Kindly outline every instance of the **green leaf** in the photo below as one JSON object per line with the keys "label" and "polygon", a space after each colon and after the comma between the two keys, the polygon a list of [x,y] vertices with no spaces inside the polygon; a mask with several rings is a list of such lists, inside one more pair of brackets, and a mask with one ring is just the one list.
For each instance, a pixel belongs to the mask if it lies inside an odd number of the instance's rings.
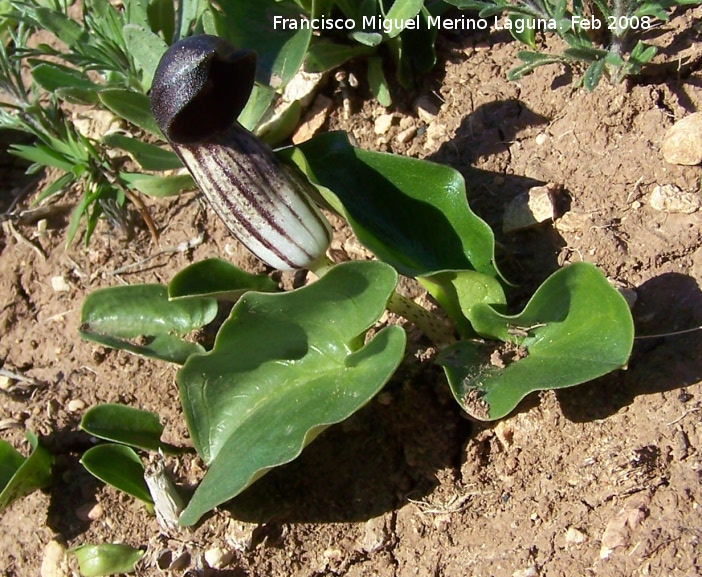
{"label": "green leaf", "polygon": [[563,59],[558,56],[552,56],[524,51],[526,52],[518,52],[518,57],[521,59],[526,61],[526,63],[515,67],[509,70],[507,74],[507,79],[511,81],[518,80],[540,66],[556,63],[562,63]]}
{"label": "green leaf", "polygon": [[168,453],[178,453],[183,451],[179,448],[162,442],[161,438],[164,428],[161,424],[157,414],[147,411],[119,404],[99,404],[88,409],[82,418],[80,426],[85,432],[95,437],[141,449],[153,451],[162,451]]}
{"label": "green leaf", "polygon": [[78,560],[80,573],[84,577],[98,577],[123,573],[134,573],[135,565],[144,555],[145,551],[121,544],[102,544],[100,545],[83,545],[69,550]]}
{"label": "green leaf", "polygon": [[356,41],[363,45],[370,47],[376,47],[380,45],[383,41],[383,37],[381,33],[371,32],[355,31],[350,34],[351,38]]}
{"label": "green leaf", "polygon": [[301,13],[300,8],[291,3],[283,3],[272,0],[230,0],[222,4],[223,15],[215,13],[215,22],[218,35],[231,41],[235,46],[255,50],[258,55],[258,64],[257,77],[258,81],[275,89],[285,86],[300,68],[304,60],[311,37],[312,32],[310,28],[297,30],[284,29],[281,25],[274,27],[272,17],[300,19]]}
{"label": "green leaf", "polygon": [[[77,233],[78,227],[83,216],[88,214],[88,208],[101,196],[101,189],[97,189],[91,193],[86,192],[81,199],[72,212],[69,220],[69,224],[66,234],[65,248],[69,248],[72,243]],[[86,230],[86,244],[90,236],[90,231]]]}
{"label": "green leaf", "polygon": [[247,291],[254,290],[264,292],[277,292],[277,284],[266,275],[255,275],[248,273],[221,259],[213,258],[192,264],[181,271],[174,276],[168,286],[168,294],[170,299],[211,297],[221,300],[236,300]]}
{"label": "green leaf", "polygon": [[49,92],[53,92],[60,88],[70,88],[96,92],[104,88],[102,85],[96,84],[89,80],[90,79],[78,70],[52,63],[40,63],[33,67],[32,72],[32,77],[37,84]]}
{"label": "green leaf", "polygon": [[9,151],[14,155],[42,166],[49,166],[60,169],[66,172],[72,172],[75,165],[72,160],[43,144],[39,143],[34,145],[26,145],[12,144]]}
{"label": "green leaf", "polygon": [[128,24],[124,26],[123,33],[126,46],[137,66],[142,72],[141,86],[146,93],[150,88],[155,71],[162,56],[168,47],[165,41],[152,31],[135,24]]}
{"label": "green leaf", "polygon": [[274,146],[286,139],[295,129],[299,124],[302,113],[302,107],[299,100],[295,100],[282,110],[276,111],[280,113],[268,116],[256,126],[255,134],[263,141],[271,146]]}
{"label": "green leaf", "polygon": [[391,106],[392,102],[388,84],[383,73],[383,61],[381,57],[372,57],[368,59],[368,81],[371,92],[381,106],[387,107]]}
{"label": "green leaf", "polygon": [[[644,16],[651,16],[663,21],[668,20],[668,15],[665,9],[661,6],[659,2],[653,1],[655,2],[647,2],[642,4],[634,13],[634,15],[640,18]],[[693,3],[698,3],[700,0],[692,0]]]}
{"label": "green leaf", "polygon": [[445,3],[455,6],[460,9],[465,10],[480,10],[486,7],[490,7],[495,6],[490,2],[478,0],[444,0]]}
{"label": "green leaf", "polygon": [[81,335],[84,339],[143,356],[182,364],[190,355],[205,350],[198,344],[186,341],[180,337],[211,322],[217,314],[217,302],[213,299],[186,299],[169,302],[166,287],[159,285],[139,285],[112,287],[98,290],[90,294],[84,301],[81,314]]}
{"label": "green leaf", "polygon": [[401,327],[391,326],[380,331],[364,345],[364,334],[381,316],[397,281],[397,274],[384,263],[367,261],[346,263],[334,267],[315,283],[291,292],[279,294],[249,293],[241,298],[218,334],[214,350],[208,354],[191,357],[176,377],[188,426],[196,449],[210,468],[178,521],[183,525],[192,525],[206,512],[235,496],[271,468],[292,460],[324,429],[347,418],[368,402],[382,387],[398,366],[404,354],[405,336]]}
{"label": "green leaf", "polygon": [[123,5],[122,18],[123,22],[129,24],[136,24],[140,26],[148,26],[147,10],[148,0],[127,0]]}
{"label": "green leaf", "polygon": [[149,25],[152,30],[157,33],[161,32],[163,37],[169,45],[175,34],[175,4],[173,0],[151,0],[148,5],[147,12]]}
{"label": "green leaf", "polygon": [[474,271],[464,270],[462,271],[442,271],[426,276],[417,277],[418,281],[437,301],[454,323],[457,330],[463,337],[475,335],[468,320],[472,307],[479,303],[491,304],[500,307],[506,304],[506,298],[500,282],[493,277]]}
{"label": "green leaf", "polygon": [[56,96],[60,99],[73,104],[96,106],[99,102],[98,91],[91,89],[77,88],[72,86],[68,87],[57,88],[55,91]]}
{"label": "green leaf", "polygon": [[0,513],[6,509],[11,502],[38,489],[48,486],[51,482],[51,467],[53,463],[53,458],[47,449],[40,445],[36,436],[27,430],[25,434],[32,448],[32,452],[26,459],[6,441],[0,439]]}
{"label": "green leaf", "polygon": [[87,471],[103,482],[136,498],[152,507],[153,502],[144,478],[144,469],[143,464],[134,450],[124,445],[110,444],[98,445],[86,451],[80,461]]}
{"label": "green leaf", "polygon": [[647,63],[657,54],[658,48],[655,46],[646,44],[639,40],[632,50],[630,54],[630,59],[635,61],[639,64],[643,64]]}
{"label": "green leaf", "polygon": [[424,4],[424,0],[395,0],[392,6],[385,16],[383,29],[388,31],[387,33],[388,37],[393,38],[399,35],[404,30],[405,24],[408,20],[414,19],[420,12]]}
{"label": "green leaf", "polygon": [[161,171],[178,169],[183,167],[182,163],[175,153],[169,149],[162,148],[156,145],[147,143],[141,140],[123,135],[118,133],[112,133],[103,136],[103,142],[111,147],[120,149],[128,152],[134,161],[144,170]]}
{"label": "green leaf", "polygon": [[177,29],[178,34],[174,41],[183,38],[188,35],[189,31],[196,26],[199,20],[215,12],[211,9],[209,0],[183,0],[178,3],[177,21],[179,25]]}
{"label": "green leaf", "polygon": [[259,84],[255,84],[248,101],[238,118],[238,122],[248,130],[254,132],[256,127],[263,117],[271,105],[276,95],[275,91],[271,88],[267,86],[263,86]]}
{"label": "green leaf", "polygon": [[583,84],[588,91],[593,91],[598,84],[604,70],[605,60],[603,59],[592,62],[588,67],[583,78]]}
{"label": "green leaf", "polygon": [[536,49],[535,34],[535,27],[533,23],[535,19],[532,17],[511,13],[506,16],[511,22],[510,34],[517,40],[525,44],[531,48]]}
{"label": "green leaf", "polygon": [[195,190],[196,186],[190,174],[178,174],[163,177],[159,176],[137,173],[123,173],[119,175],[129,186],[148,196],[157,197],[166,197],[176,195],[188,190]]}
{"label": "green leaf", "polygon": [[431,13],[424,7],[417,17],[419,23],[419,28],[406,28],[400,36],[401,45],[397,76],[398,80],[405,86],[410,86],[413,81],[417,81],[418,77],[430,71],[436,65],[436,53],[434,48],[439,30],[435,27],[429,27],[428,19]]}
{"label": "green leaf", "polygon": [[500,314],[487,304],[478,304],[470,309],[470,320],[476,332],[484,337],[502,340],[510,345],[501,351],[488,344],[471,341],[460,341],[441,352],[437,362],[443,366],[455,398],[468,413],[480,420],[498,419],[510,413],[525,396],[533,391],[570,387],[596,378],[626,365],[632,349],[634,332],[633,323],[627,303],[595,266],[585,263],[576,263],[556,272],[544,282],[520,314],[512,316]]}
{"label": "green leaf", "polygon": [[124,89],[106,89],[99,93],[99,97],[102,104],[114,113],[149,133],[163,139],[163,136],[155,122],[151,113],[149,98],[147,95]]}
{"label": "green leaf", "polygon": [[368,55],[374,52],[373,48],[364,44],[356,45],[348,45],[338,44],[328,41],[322,40],[311,45],[307,53],[304,65],[305,72],[325,72],[336,68],[355,57]]}
{"label": "green leaf", "polygon": [[[402,156],[367,151],[350,146],[345,133],[335,132],[319,136],[284,152],[316,183],[327,189],[321,191],[331,205],[342,210],[359,240],[382,260],[390,264],[405,276],[417,276],[444,270],[474,270],[492,276],[497,274],[493,260],[494,250],[494,236],[488,225],[473,213],[467,204],[465,183],[461,174],[449,167]],[[329,190],[336,196],[331,199]]]}
{"label": "green leaf", "polygon": [[69,47],[73,49],[78,45],[89,41],[88,33],[77,22],[61,12],[40,6],[36,8],[36,14],[38,22],[46,29],[52,33]]}
{"label": "green leaf", "polygon": [[604,59],[607,55],[607,51],[594,48],[594,47],[579,46],[575,47],[569,47],[563,51],[563,55],[573,60],[578,60],[586,62],[592,62],[597,60]]}

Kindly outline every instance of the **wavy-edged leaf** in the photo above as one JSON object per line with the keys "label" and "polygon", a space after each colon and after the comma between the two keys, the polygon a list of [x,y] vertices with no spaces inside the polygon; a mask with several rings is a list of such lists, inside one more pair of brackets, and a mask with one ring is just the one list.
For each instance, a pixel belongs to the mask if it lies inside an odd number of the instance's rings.
{"label": "wavy-edged leaf", "polygon": [[634,331],[632,318],[627,303],[595,266],[585,263],[576,263],[557,271],[544,282],[520,314],[511,316],[498,313],[489,305],[477,304],[470,311],[470,320],[476,332],[484,337],[498,339],[510,345],[499,350],[489,343],[461,341],[443,350],[438,359],[445,371],[455,398],[468,413],[480,420],[496,420],[510,413],[526,395],[534,391],[570,387],[596,378],[626,365],[632,350]]}
{"label": "wavy-edged leaf", "polygon": [[98,545],[81,545],[68,551],[77,557],[82,577],[97,577],[134,572],[136,563],[144,556],[145,551],[122,544],[111,544],[107,543]]}
{"label": "wavy-edged leaf", "polygon": [[80,426],[86,433],[101,439],[141,449],[153,451],[162,451],[166,453],[179,453],[183,450],[161,441],[161,436],[164,429],[160,422],[157,414],[125,405],[106,403],[93,406],[84,413]]}
{"label": "wavy-edged leaf", "polygon": [[381,316],[397,281],[396,271],[383,263],[367,261],[345,263],[334,267],[315,283],[291,292],[279,294],[249,293],[242,297],[219,332],[213,352],[190,358],[177,375],[183,408],[195,447],[210,468],[180,518],[181,525],[192,525],[206,512],[235,496],[271,468],[292,460],[326,427],[344,420],[363,406],[379,391],[398,366],[404,353],[405,332],[396,325],[383,329],[364,345],[364,334]]}
{"label": "wavy-edged leaf", "polygon": [[111,287],[94,291],[84,301],[81,313],[81,335],[84,339],[143,356],[182,364],[190,355],[204,350],[200,345],[181,339],[185,335],[209,323],[216,317],[218,303],[213,299],[185,299],[169,302],[166,286],[151,284],[139,285]]}
{"label": "wavy-edged leaf", "polygon": [[108,443],[95,446],[85,452],[80,460],[85,469],[98,479],[109,485],[130,495],[145,503],[152,512],[153,502],[144,478],[144,467],[140,459],[134,450],[124,445]]}
{"label": "wavy-edged leaf", "polygon": [[168,294],[170,299],[211,297],[220,300],[236,300],[246,292],[253,290],[264,292],[274,292],[278,290],[277,285],[272,279],[265,275],[254,275],[242,270],[228,262],[217,258],[211,258],[193,264],[182,270],[174,276],[168,286]]}
{"label": "wavy-edged leaf", "polygon": [[475,270],[491,276],[498,275],[493,261],[494,237],[490,227],[472,212],[468,205],[464,180],[460,173],[449,167],[421,160],[389,154],[365,151],[351,146],[345,133],[337,132],[318,136],[294,148],[281,152],[298,165],[312,181],[327,189],[320,191],[335,209],[342,210],[359,240],[382,260],[390,264],[406,276],[416,276],[443,270]]}
{"label": "wavy-edged leaf", "polygon": [[26,431],[25,435],[31,446],[32,452],[26,459],[6,441],[0,439],[0,513],[5,510],[10,503],[17,499],[38,489],[48,486],[51,482],[51,467],[54,459],[47,449],[40,445],[36,436],[31,431]]}

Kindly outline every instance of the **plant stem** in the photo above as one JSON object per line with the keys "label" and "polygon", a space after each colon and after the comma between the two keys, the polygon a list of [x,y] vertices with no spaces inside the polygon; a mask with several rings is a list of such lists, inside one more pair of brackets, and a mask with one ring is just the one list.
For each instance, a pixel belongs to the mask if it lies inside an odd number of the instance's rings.
{"label": "plant stem", "polygon": [[426,309],[403,295],[393,291],[387,306],[388,310],[408,320],[420,329],[433,343],[439,347],[443,347],[455,342],[456,339],[454,334],[453,327],[448,326]]}
{"label": "plant stem", "polygon": [[[609,50],[609,54],[621,59],[624,42],[628,31],[628,27],[620,28],[620,18],[627,15],[627,0],[613,0],[613,15],[615,19],[615,26],[612,35],[612,41]],[[623,66],[613,66],[614,70],[611,76],[614,83],[619,83],[623,77]]]}

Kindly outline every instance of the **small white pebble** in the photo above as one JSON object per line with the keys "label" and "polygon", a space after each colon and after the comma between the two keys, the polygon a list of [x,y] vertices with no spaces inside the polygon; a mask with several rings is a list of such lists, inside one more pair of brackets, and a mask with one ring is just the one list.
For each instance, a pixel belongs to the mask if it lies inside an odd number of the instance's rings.
{"label": "small white pebble", "polygon": [[67,410],[70,412],[77,412],[86,408],[86,404],[83,400],[79,399],[73,399],[67,403]]}
{"label": "small white pebble", "polygon": [[587,541],[587,535],[583,532],[576,528],[571,526],[567,529],[565,537],[565,541],[567,545],[574,544],[579,544],[583,543]]}
{"label": "small white pebble", "polygon": [[210,568],[217,569],[221,569],[230,563],[233,557],[233,551],[227,551],[219,547],[215,547],[206,551],[204,554],[205,561]]}
{"label": "small white pebble", "polygon": [[59,542],[52,540],[44,548],[40,573],[41,577],[67,577],[68,573],[68,567],[66,558],[65,549]]}
{"label": "small white pebble", "polygon": [[14,384],[14,380],[7,376],[3,375],[1,376],[0,377],[0,390],[8,391]]}
{"label": "small white pebble", "polygon": [[539,147],[547,142],[549,138],[547,134],[543,133],[539,133],[535,138],[535,142]]}
{"label": "small white pebble", "polygon": [[56,276],[51,278],[51,286],[55,292],[70,292],[70,285],[68,284],[63,276]]}
{"label": "small white pebble", "polygon": [[77,518],[82,521],[86,522],[90,521],[94,521],[100,518],[104,513],[104,509],[101,504],[97,503],[87,503],[77,508],[75,512]]}
{"label": "small white pebble", "polygon": [[374,127],[374,132],[379,135],[387,133],[391,127],[393,123],[394,118],[392,114],[382,114],[375,120]]}
{"label": "small white pebble", "polygon": [[417,132],[417,127],[412,126],[404,130],[399,133],[396,137],[399,143],[405,144],[412,140],[415,136]]}
{"label": "small white pebble", "polygon": [[677,186],[673,184],[655,185],[649,200],[651,207],[655,210],[668,213],[680,213],[691,214],[699,210],[701,206],[700,195],[696,192],[684,192]]}

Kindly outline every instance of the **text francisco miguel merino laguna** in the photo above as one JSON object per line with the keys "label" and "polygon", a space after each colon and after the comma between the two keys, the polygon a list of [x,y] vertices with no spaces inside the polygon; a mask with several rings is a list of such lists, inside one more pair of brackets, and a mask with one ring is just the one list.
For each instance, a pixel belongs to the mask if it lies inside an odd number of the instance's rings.
{"label": "text francisco miguel merino laguna", "polygon": [[[460,18],[450,19],[432,16],[428,16],[425,24],[419,15],[411,19],[389,19],[378,16],[364,16],[360,27],[355,19],[345,18],[333,18],[325,17],[310,19],[305,17],[295,18],[274,15],[273,20],[273,28],[277,30],[299,30],[303,29],[322,30],[345,30],[382,31],[388,34],[394,30],[433,28],[452,30],[486,30],[489,24],[488,20],[481,18]],[[492,27],[497,30],[508,30],[513,29],[520,33],[526,29],[543,30],[558,30],[558,22],[554,19],[517,19],[513,21],[509,19],[500,20],[496,15]],[[590,28],[586,19],[574,16],[572,25],[578,25],[584,28]]]}

